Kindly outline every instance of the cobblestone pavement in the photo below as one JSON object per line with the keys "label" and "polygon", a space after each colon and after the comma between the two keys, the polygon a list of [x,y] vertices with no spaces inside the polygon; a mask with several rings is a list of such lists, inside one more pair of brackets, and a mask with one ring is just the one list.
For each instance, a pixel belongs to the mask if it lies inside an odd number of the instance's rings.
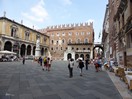
{"label": "cobblestone pavement", "polygon": [[0,65],[0,99],[122,99],[122,98],[118,91],[115,87],[112,81],[109,77],[107,73],[108,72],[103,71],[96,73],[93,66],[90,66],[88,71],[87,72],[84,68],[83,73],[83,77],[79,76],[79,71],[77,67],[75,65],[73,72],[73,78],[69,78],[68,70],[67,66],[67,62],[61,61],[53,61],[51,71],[49,72],[45,70],[43,71],[41,66],[40,66],[35,62],[30,61],[26,61],[26,64],[24,65],[23,66],[21,62],[4,62],[6,63],[1,62]]}

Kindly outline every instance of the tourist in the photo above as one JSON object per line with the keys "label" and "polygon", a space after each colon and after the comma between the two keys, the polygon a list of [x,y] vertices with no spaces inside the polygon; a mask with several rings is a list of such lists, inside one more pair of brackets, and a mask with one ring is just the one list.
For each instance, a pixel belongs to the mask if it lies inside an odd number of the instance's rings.
{"label": "tourist", "polygon": [[23,66],[25,63],[25,56],[23,56],[22,60]]}
{"label": "tourist", "polygon": [[69,77],[72,78],[73,76],[73,69],[74,63],[74,59],[70,58],[72,59],[69,59],[68,67],[69,71]]}
{"label": "tourist", "polygon": [[89,59],[86,57],[85,63],[86,67],[86,70],[88,70]]}
{"label": "tourist", "polygon": [[41,67],[42,65],[42,57],[40,56],[39,59],[39,63]]}
{"label": "tourist", "polygon": [[78,66],[80,69],[80,76],[82,76],[82,75],[84,64],[83,60],[82,60],[80,57]]}
{"label": "tourist", "polygon": [[50,71],[51,65],[51,61],[52,61],[48,56],[47,61],[47,65],[48,71]]}

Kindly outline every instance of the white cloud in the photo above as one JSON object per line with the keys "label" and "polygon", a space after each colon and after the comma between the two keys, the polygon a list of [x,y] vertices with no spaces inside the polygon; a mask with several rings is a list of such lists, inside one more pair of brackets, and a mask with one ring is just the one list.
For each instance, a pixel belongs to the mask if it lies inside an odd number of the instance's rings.
{"label": "white cloud", "polygon": [[23,12],[22,15],[26,18],[32,21],[40,22],[44,22],[44,20],[47,20],[49,15],[48,14],[48,13],[44,7],[44,1],[42,0],[40,0],[37,4],[30,9],[30,12]]}
{"label": "white cloud", "polygon": [[72,3],[72,1],[70,0],[60,0],[66,5],[71,5]]}

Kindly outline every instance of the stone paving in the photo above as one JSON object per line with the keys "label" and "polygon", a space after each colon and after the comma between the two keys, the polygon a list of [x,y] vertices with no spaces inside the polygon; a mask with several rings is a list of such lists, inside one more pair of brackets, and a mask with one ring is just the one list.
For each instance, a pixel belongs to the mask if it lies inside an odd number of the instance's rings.
{"label": "stone paving", "polygon": [[51,71],[49,72],[45,70],[43,72],[41,66],[35,62],[30,61],[26,61],[26,64],[24,65],[23,66],[21,62],[1,62],[0,65],[0,99],[122,99],[122,98],[118,91],[109,77],[107,73],[108,72],[103,71],[96,73],[93,66],[90,66],[88,72],[84,69],[83,73],[83,77],[79,76],[79,70],[75,65],[73,72],[73,78],[69,78],[68,70],[67,66],[67,62],[63,61],[53,61]]}

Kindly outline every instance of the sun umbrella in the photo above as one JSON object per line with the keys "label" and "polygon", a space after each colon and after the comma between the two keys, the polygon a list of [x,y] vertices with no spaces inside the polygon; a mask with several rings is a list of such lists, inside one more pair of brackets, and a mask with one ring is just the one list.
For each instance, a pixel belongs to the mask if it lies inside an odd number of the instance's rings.
{"label": "sun umbrella", "polygon": [[17,53],[5,50],[4,51],[0,51],[0,54],[14,54],[15,55]]}

